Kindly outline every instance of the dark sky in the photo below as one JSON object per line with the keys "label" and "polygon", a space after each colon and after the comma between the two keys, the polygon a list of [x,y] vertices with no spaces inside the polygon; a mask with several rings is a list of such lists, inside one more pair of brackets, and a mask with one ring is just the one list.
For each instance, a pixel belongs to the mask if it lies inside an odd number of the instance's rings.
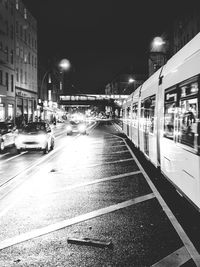
{"label": "dark sky", "polygon": [[73,67],[73,82],[78,91],[82,93],[103,93],[106,84],[113,79],[114,76],[131,66],[134,73],[139,73],[147,71],[145,58],[149,49],[149,45],[152,38],[163,33],[170,24],[174,17],[188,8],[186,4],[183,7],[183,1],[172,1],[140,0],[136,1],[132,0],[23,0],[24,3],[38,21],[38,38],[39,60],[45,63],[50,59],[55,57],[59,59],[65,58],[69,59]]}

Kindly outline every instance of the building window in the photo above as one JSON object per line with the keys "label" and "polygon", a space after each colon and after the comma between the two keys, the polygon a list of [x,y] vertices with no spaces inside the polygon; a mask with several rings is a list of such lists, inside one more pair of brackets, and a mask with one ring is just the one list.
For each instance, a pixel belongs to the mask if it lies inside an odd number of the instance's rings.
{"label": "building window", "polygon": [[27,19],[27,10],[28,9],[24,8],[24,18]]}
{"label": "building window", "polygon": [[10,34],[11,39],[13,40],[14,38],[14,29],[13,25],[11,25]]}
{"label": "building window", "polygon": [[14,77],[15,76],[11,75],[11,92],[15,91],[14,90]]}
{"label": "building window", "polygon": [[23,29],[21,24],[20,26],[20,37],[22,40],[23,36]]}
{"label": "building window", "polygon": [[19,7],[19,0],[16,0],[16,8],[18,11]]}
{"label": "building window", "polygon": [[25,71],[24,75],[25,73],[25,84],[27,84],[27,72]]}
{"label": "building window", "polygon": [[17,36],[19,32],[19,24],[17,20],[16,22],[16,32]]}
{"label": "building window", "polygon": [[19,70],[20,69],[16,68],[16,81],[19,82]]}
{"label": "building window", "polygon": [[6,58],[7,62],[9,62],[8,49],[7,45],[5,49]]}
{"label": "building window", "polygon": [[1,69],[0,71],[0,83],[2,86],[3,82],[3,73]]}
{"label": "building window", "polygon": [[8,21],[5,21],[6,29],[6,34],[8,37],[9,31]]}
{"label": "building window", "polygon": [[11,64],[15,63],[14,62],[14,53],[12,49],[11,51],[11,55],[10,53],[11,59],[10,57],[11,61]]}
{"label": "building window", "polygon": [[6,86],[7,92],[9,90],[9,86],[8,73],[6,71]]}
{"label": "building window", "polygon": [[23,71],[24,70],[20,69],[20,82],[23,83]]}

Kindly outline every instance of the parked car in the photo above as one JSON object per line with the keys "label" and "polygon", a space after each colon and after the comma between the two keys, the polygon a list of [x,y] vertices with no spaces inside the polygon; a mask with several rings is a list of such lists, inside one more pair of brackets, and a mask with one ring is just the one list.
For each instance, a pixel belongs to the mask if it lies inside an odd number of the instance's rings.
{"label": "parked car", "polygon": [[50,150],[54,148],[55,140],[55,138],[52,130],[49,124],[45,122],[31,122],[33,123],[29,123],[24,127],[22,129],[19,133],[15,140],[15,145],[17,149],[18,153],[19,153],[23,150],[42,150],[45,154],[49,152]]}
{"label": "parked car", "polygon": [[5,151],[3,150],[7,147],[10,147],[15,145],[15,139],[17,135],[18,131],[16,126],[11,122],[0,122],[0,152]]}
{"label": "parked car", "polygon": [[86,134],[86,123],[83,121],[76,121],[72,120],[67,124],[66,128],[67,132],[67,134],[71,134],[75,132],[83,134]]}

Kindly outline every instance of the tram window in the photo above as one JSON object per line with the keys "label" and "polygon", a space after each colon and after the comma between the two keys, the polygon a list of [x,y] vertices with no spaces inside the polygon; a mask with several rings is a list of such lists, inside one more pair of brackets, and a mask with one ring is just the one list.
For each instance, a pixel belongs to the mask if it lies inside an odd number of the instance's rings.
{"label": "tram window", "polygon": [[142,115],[144,122],[144,126],[149,132],[153,133],[154,129],[155,107],[155,95],[144,100],[142,107]]}
{"label": "tram window", "polygon": [[135,127],[137,127],[137,115],[138,105],[136,104],[134,104],[132,108],[132,125]]}
{"label": "tram window", "polygon": [[179,142],[195,149],[197,149],[198,126],[198,100],[197,96],[198,88],[198,83],[196,82],[195,82],[187,84],[179,88],[181,89],[180,106],[178,114],[178,142]]}
{"label": "tram window", "polygon": [[165,95],[164,114],[164,137],[171,139],[173,139],[174,135],[175,125],[175,116],[177,109],[177,90],[176,88],[172,88],[167,90],[166,89]]}

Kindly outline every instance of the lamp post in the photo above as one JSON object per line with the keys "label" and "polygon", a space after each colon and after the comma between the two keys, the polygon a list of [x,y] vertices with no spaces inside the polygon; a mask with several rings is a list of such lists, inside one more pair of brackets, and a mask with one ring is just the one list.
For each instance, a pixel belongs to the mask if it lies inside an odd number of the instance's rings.
{"label": "lamp post", "polygon": [[[44,88],[44,83],[46,78],[48,74],[50,75],[52,73],[59,79],[57,80],[61,80],[61,76],[59,75],[62,73],[69,70],[71,67],[70,61],[66,59],[62,59],[62,61],[61,59],[57,65],[56,63],[56,67],[58,68],[52,67],[50,68],[46,70],[46,71],[42,77],[40,89],[40,97],[42,93]],[[47,87],[47,93],[48,91],[47,99],[49,104],[52,103],[51,95],[51,91],[50,89],[49,91]],[[39,105],[41,106],[41,110],[43,106],[43,103],[40,98],[40,102]],[[51,76],[49,76],[49,82],[50,84],[52,81]],[[62,82],[60,81],[59,85],[62,87]],[[60,74],[58,73],[59,70]],[[45,102],[47,102],[46,100]]]}
{"label": "lamp post", "polygon": [[128,84],[127,87],[124,88],[123,92],[127,92],[126,91],[129,87],[129,86],[135,82],[135,78],[134,80],[131,76],[128,80]]}
{"label": "lamp post", "polygon": [[150,76],[155,72],[162,66],[166,63],[166,58],[167,60],[166,53],[166,42],[164,39],[164,38],[157,36],[152,40],[150,48],[148,64],[149,68],[149,76]]}

